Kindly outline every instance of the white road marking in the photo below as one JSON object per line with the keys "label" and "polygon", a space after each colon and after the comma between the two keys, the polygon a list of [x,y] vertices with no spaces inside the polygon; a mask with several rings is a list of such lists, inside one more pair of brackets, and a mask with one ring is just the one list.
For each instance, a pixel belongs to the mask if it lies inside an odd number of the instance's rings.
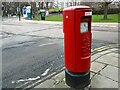
{"label": "white road marking", "polygon": [[57,44],[55,43],[45,43],[47,44],[42,44],[38,46],[40,47],[48,45]]}
{"label": "white road marking", "polygon": [[16,81],[12,81],[12,83],[17,83],[22,82],[33,81],[41,78],[39,77],[41,76],[36,76],[38,77],[34,78],[22,79]]}
{"label": "white road marking", "polygon": [[50,68],[49,68],[42,74],[40,75],[43,76],[47,75],[48,71],[49,73]]}

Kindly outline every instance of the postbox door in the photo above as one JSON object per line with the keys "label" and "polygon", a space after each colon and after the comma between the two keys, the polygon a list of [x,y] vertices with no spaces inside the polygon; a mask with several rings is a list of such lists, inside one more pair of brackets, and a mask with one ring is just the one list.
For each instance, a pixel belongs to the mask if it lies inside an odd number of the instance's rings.
{"label": "postbox door", "polygon": [[90,68],[90,62],[91,46],[91,16],[85,16],[85,12],[76,12],[75,23],[76,42],[76,49],[75,47],[76,53],[76,72],[85,72],[89,70]]}
{"label": "postbox door", "polygon": [[63,12],[63,22],[64,20],[63,24],[64,28],[63,27],[64,33],[64,45],[65,49],[64,47],[65,62],[65,66],[69,71],[74,72],[75,72],[75,48],[74,50],[75,46],[75,34],[74,30],[75,32],[74,27],[74,12]]}

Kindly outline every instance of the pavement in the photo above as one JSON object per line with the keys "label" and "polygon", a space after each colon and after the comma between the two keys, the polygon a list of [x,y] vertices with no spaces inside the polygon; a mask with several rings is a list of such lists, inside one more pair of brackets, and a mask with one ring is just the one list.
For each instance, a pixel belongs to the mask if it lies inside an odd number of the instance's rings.
{"label": "pavement", "polygon": [[[43,24],[41,23],[46,24],[57,24],[62,25],[64,23],[62,22],[56,21],[58,22],[54,21],[48,21],[40,20],[42,21],[31,20],[27,20],[23,18],[21,18],[21,21],[24,22],[37,23]],[[106,23],[108,22],[103,23],[99,22],[100,23],[92,23],[92,26],[103,26],[103,25],[108,27],[108,24],[110,28],[111,26],[112,24],[112,27],[117,27],[116,26],[118,27],[118,23],[108,23],[110,22]],[[114,25],[115,26],[113,26],[113,25]]]}
{"label": "pavement", "polygon": [[[118,80],[118,71],[120,67],[118,64],[119,57],[118,57],[120,54],[118,52],[118,47],[112,47],[114,48],[104,49],[102,51],[99,49],[101,48],[95,49],[99,52],[92,55],[91,56],[91,70],[90,68],[91,74],[91,88],[118,88],[118,84],[120,84],[120,82]],[[66,86],[65,79],[65,71],[64,73],[65,68],[65,66],[59,73],[55,74],[52,75],[47,77],[44,81],[38,81],[35,83],[27,87],[28,88],[33,88],[31,89],[36,88],[70,88],[67,84]],[[93,50],[92,52],[94,52]]]}

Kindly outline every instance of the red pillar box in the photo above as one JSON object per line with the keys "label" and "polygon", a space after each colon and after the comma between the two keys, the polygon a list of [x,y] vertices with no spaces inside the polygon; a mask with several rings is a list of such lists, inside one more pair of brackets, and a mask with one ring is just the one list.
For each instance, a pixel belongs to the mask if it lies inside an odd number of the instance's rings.
{"label": "red pillar box", "polygon": [[64,59],[65,65],[65,69],[66,67],[65,73],[65,77],[67,85],[74,88],[83,88],[89,85],[90,83],[90,69],[91,51],[91,23],[92,9],[90,7],[86,6],[71,6],[73,7],[69,7],[63,10],[63,23],[64,41],[64,45],[65,61]]}

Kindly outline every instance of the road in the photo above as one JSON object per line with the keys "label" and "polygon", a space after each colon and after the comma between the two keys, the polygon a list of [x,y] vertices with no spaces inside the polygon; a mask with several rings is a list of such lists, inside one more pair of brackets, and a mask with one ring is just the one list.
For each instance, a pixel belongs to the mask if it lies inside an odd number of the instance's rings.
{"label": "road", "polygon": [[[5,88],[9,88],[22,87],[26,85],[28,85],[38,80],[40,80],[54,72],[57,72],[57,70],[63,68],[64,64],[64,49],[63,51],[64,45],[63,46],[64,41],[63,40],[62,25],[52,24],[43,24],[27,22],[20,22],[16,20],[16,18],[12,19],[10,19],[6,21],[3,21],[2,25],[2,29],[0,34],[2,42],[2,87]],[[111,28],[112,27],[108,27],[98,26],[100,27],[95,26],[93,27],[92,28],[93,37],[92,48],[93,50],[101,46],[113,44],[117,44],[118,42],[118,36],[117,27]]]}

